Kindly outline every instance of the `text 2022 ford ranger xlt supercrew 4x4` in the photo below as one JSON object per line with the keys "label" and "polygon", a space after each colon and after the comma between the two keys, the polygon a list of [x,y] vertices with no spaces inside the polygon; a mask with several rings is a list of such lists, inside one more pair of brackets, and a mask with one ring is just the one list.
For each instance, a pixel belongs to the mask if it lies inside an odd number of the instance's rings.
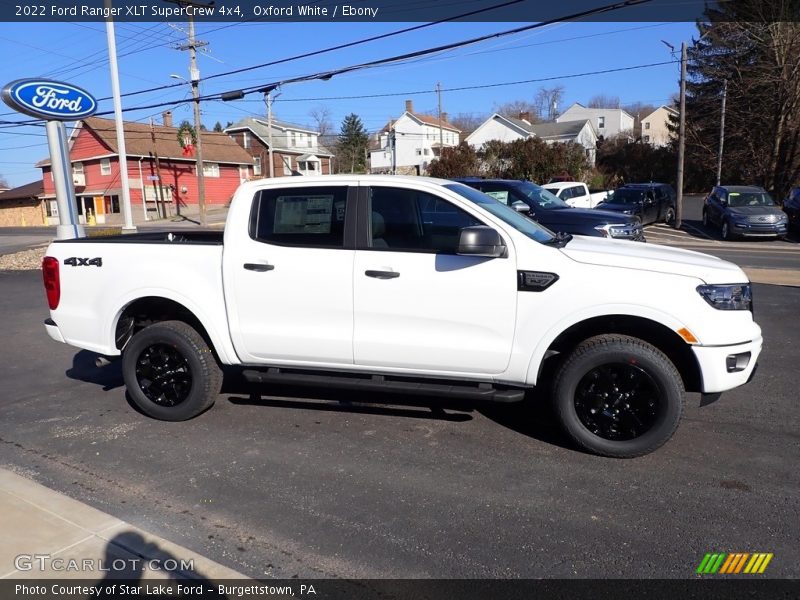
{"label": "text 2022 ford ranger xlt supercrew 4x4", "polygon": [[221,390],[221,365],[238,365],[248,381],[318,385],[511,402],[523,399],[526,388],[546,386],[563,429],[582,448],[605,456],[634,457],[653,451],[670,439],[681,418],[684,390],[714,394],[742,385],[752,376],[762,345],[761,331],[753,318],[750,282],[737,265],[700,253],[615,240],[555,234],[494,199],[461,183],[416,177],[350,175],[267,179],[244,183],[234,196],[223,232],[153,233],[53,242],[42,265],[50,313],[45,329],[53,339],[109,357],[121,357],[124,379],[132,400],[146,413],[158,419],[187,420],[209,408]]}

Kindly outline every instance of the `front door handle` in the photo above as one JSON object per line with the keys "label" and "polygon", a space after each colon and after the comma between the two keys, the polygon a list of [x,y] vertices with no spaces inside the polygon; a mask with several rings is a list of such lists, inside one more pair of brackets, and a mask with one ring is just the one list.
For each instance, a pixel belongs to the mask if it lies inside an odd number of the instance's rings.
{"label": "front door handle", "polygon": [[389,279],[396,278],[400,276],[400,272],[390,271],[372,270],[368,270],[364,272],[366,276],[381,279]]}
{"label": "front door handle", "polygon": [[244,263],[243,267],[248,270],[259,272],[264,272],[274,270],[275,267],[273,265],[261,263]]}

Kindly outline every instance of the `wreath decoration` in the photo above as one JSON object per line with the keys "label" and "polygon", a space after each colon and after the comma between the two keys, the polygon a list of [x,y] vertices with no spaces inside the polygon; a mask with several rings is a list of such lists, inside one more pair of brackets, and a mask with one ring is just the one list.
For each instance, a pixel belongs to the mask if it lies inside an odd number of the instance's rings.
{"label": "wreath decoration", "polygon": [[177,138],[180,145],[183,150],[183,156],[192,156],[194,151],[194,146],[197,142],[197,135],[195,130],[188,121],[184,121],[180,126],[177,132]]}

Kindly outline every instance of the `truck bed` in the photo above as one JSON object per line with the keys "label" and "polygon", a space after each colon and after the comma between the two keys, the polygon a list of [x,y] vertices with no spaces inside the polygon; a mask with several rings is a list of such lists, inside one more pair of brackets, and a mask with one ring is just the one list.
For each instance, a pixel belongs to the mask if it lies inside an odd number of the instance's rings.
{"label": "truck bed", "polygon": [[151,244],[172,244],[223,245],[223,231],[179,231],[157,231],[140,233],[100,236],[61,240],[55,240],[55,243],[113,243],[128,244],[132,243]]}

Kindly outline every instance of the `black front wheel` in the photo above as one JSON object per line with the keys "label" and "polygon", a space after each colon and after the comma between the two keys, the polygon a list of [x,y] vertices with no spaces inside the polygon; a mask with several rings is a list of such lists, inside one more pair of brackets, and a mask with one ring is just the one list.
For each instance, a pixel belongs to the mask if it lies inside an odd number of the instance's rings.
{"label": "black front wheel", "polygon": [[668,207],[665,214],[664,221],[667,225],[672,225],[675,223],[676,217],[675,209],[672,207]]}
{"label": "black front wheel", "polygon": [[650,453],[666,443],[672,436],[681,418],[683,398],[683,382],[674,365],[661,351],[640,339],[619,335],[602,335],[585,340],[572,352],[559,369],[554,380],[553,395],[555,411],[564,430],[581,448],[599,455],[621,458],[631,458]]}
{"label": "black front wheel", "polygon": [[148,415],[161,420],[180,421],[189,419],[208,409],[213,403],[221,388],[222,373],[205,340],[193,327],[181,321],[165,321],[148,326],[137,333],[124,349],[122,363],[123,377],[130,396],[135,404]]}

